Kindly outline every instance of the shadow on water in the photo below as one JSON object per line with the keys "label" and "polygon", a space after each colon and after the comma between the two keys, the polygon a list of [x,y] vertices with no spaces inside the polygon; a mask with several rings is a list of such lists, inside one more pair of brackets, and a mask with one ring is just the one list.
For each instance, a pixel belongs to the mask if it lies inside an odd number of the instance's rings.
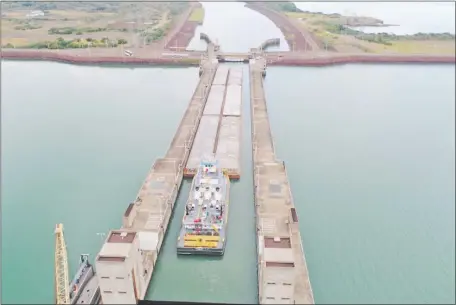
{"label": "shadow on water", "polygon": [[176,249],[178,235],[180,230],[186,202],[190,190],[191,180],[184,180],[168,230],[146,299],[147,300],[241,303],[257,304],[257,281],[255,227],[253,196],[253,189],[250,120],[248,66],[244,65],[242,136],[241,154],[242,174],[241,180],[232,182],[226,249],[223,257],[194,256],[177,256]]}

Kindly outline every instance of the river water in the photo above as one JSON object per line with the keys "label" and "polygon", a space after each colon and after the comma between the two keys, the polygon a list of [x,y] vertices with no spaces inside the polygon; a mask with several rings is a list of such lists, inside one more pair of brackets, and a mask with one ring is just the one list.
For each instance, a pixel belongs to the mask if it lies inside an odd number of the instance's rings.
{"label": "river water", "polygon": [[[454,215],[455,119],[454,66],[383,65],[347,65],[322,68],[269,67],[265,85],[272,127],[277,147],[278,157],[286,161],[295,200],[301,221],[301,230],[316,303],[454,303],[455,269]],[[49,303],[53,301],[53,227],[58,222],[64,222],[71,272],[75,272],[79,253],[90,253],[93,259],[103,242],[98,234],[120,226],[123,212],[136,193],[151,163],[165,153],[198,80],[197,68],[127,68],[87,67],[41,62],[8,62],[2,62],[2,303]],[[250,141],[248,67],[244,66],[244,101],[242,162],[244,176],[233,185],[228,247],[224,259],[178,258],[175,253],[175,243],[189,183],[184,183],[147,299],[257,303],[255,242]],[[220,27],[219,41],[223,46],[228,30]],[[232,51],[243,51],[245,46],[240,44]]]}
{"label": "river water", "polygon": [[251,48],[257,47],[268,39],[275,38],[280,38],[280,46],[276,47],[270,47],[269,50],[279,50],[288,51],[289,48],[282,33],[274,24],[274,23],[257,12],[245,7],[245,3],[241,2],[202,2],[205,12],[205,19],[203,25],[198,27],[195,36],[189,44],[188,49],[201,50],[205,50],[206,46],[205,42],[200,40],[199,35],[202,32],[208,34],[211,39],[218,41],[221,45],[221,49],[225,52],[246,52]]}

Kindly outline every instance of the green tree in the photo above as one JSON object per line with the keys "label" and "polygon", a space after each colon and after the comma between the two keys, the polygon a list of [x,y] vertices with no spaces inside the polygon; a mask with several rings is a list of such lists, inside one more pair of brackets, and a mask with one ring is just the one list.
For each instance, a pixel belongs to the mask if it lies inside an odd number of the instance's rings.
{"label": "green tree", "polygon": [[50,49],[59,49],[59,43],[58,45],[57,41],[53,41],[55,42],[50,43],[48,47]]}

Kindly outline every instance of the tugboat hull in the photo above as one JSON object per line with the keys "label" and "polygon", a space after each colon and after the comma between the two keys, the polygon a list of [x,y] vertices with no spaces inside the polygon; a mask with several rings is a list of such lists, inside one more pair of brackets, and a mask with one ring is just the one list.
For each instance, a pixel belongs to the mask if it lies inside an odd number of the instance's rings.
{"label": "tugboat hull", "polygon": [[[228,175],[217,170],[216,161],[212,163],[204,163],[206,167],[200,167],[193,180],[189,197],[185,209],[185,214],[182,221],[182,226],[177,243],[177,254],[182,255],[201,255],[220,256],[224,255],[226,243],[226,236],[228,216],[230,181]],[[211,168],[210,172],[207,167]]]}

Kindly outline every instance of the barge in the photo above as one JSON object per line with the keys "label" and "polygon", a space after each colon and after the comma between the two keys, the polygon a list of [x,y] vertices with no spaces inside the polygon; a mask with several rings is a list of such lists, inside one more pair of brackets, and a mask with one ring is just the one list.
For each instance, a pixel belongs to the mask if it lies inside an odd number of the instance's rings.
{"label": "barge", "polygon": [[185,213],[182,221],[182,225],[177,244],[177,254],[191,254],[214,255],[220,256],[224,254],[227,235],[227,228],[229,204],[229,199],[230,181],[227,173],[220,168],[217,160],[211,157],[203,159],[193,180],[190,193],[185,208]]}

